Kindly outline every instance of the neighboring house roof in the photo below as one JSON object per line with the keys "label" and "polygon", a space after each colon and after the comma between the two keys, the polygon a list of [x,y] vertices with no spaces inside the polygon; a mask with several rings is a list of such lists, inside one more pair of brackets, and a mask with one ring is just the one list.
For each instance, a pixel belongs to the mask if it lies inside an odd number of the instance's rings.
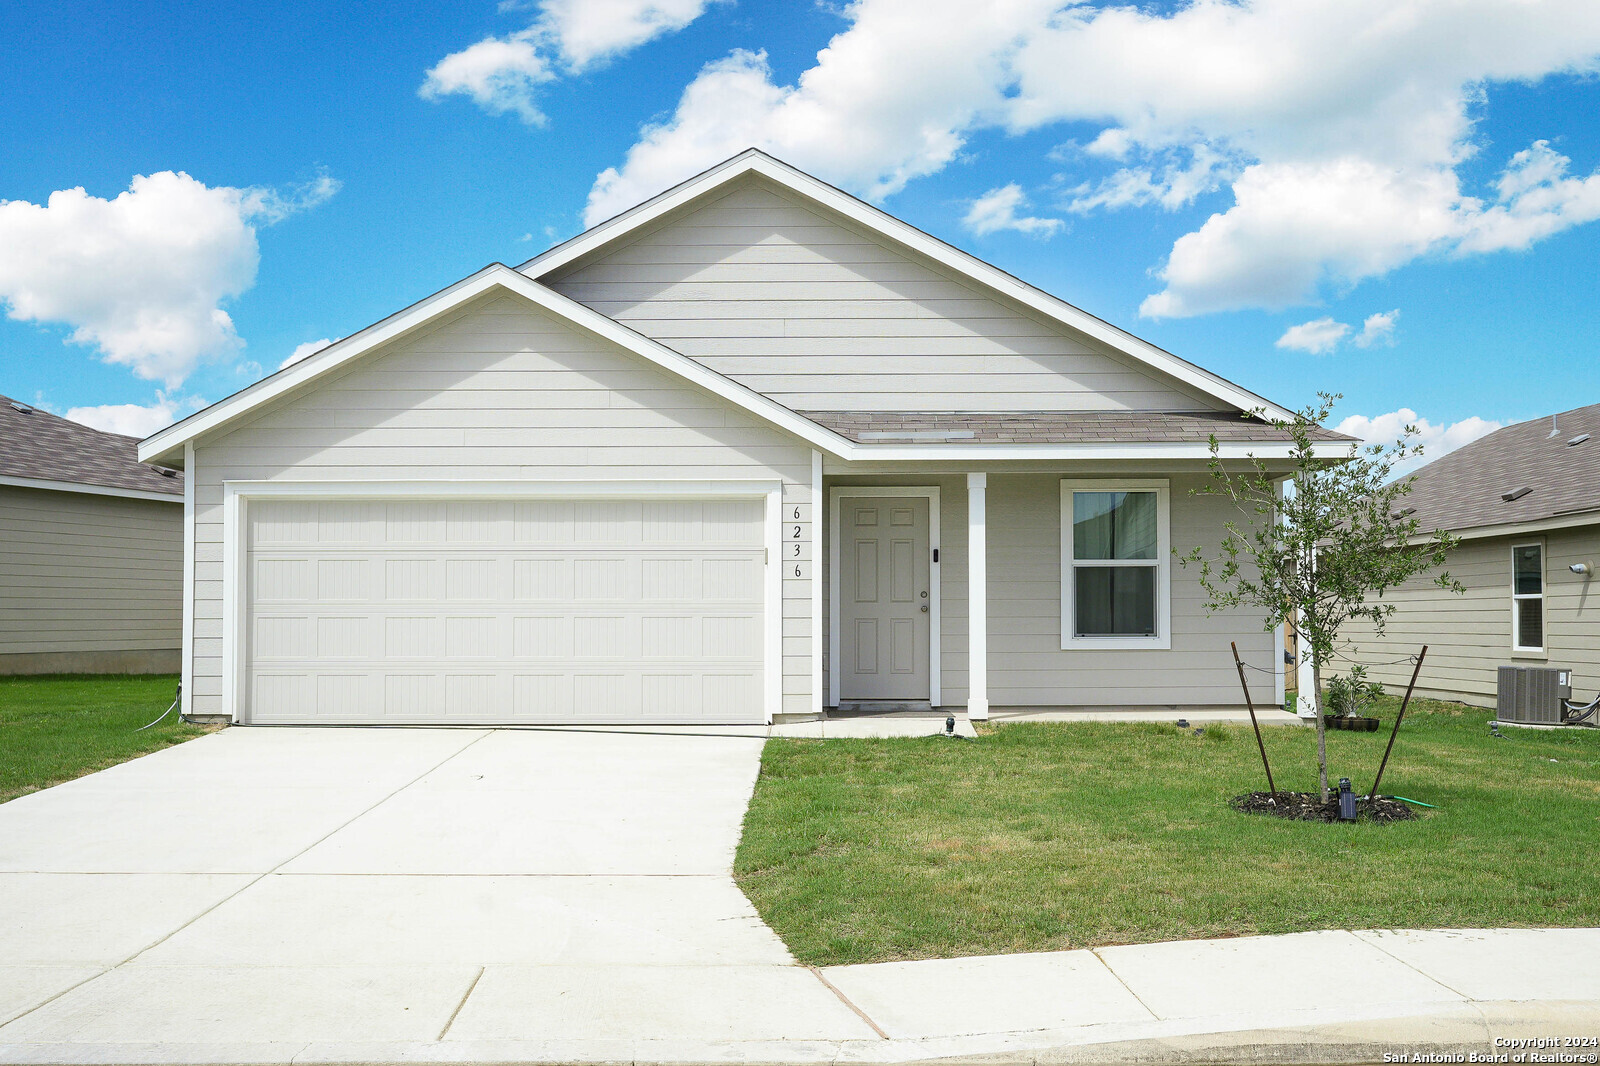
{"label": "neighboring house roof", "polygon": [[0,484],[35,488],[182,501],[183,491],[182,475],[164,475],[159,469],[139,462],[137,438],[101,431],[57,416],[5,396],[0,396]]}
{"label": "neighboring house roof", "polygon": [[[801,411],[808,418],[856,442],[924,440],[966,440],[975,442],[1073,444],[1138,440],[1155,443],[1208,442],[1213,435],[1221,442],[1287,442],[1291,435],[1257,418],[1222,412],[1148,412],[1132,411],[983,413],[839,412]],[[1351,441],[1356,439],[1319,427],[1310,433],[1314,441]]]}
{"label": "neighboring house roof", "polygon": [[523,263],[518,269],[533,278],[545,277],[652,224],[744,176],[755,173],[825,207],[880,236],[1085,335],[1241,411],[1263,408],[1270,417],[1288,420],[1293,414],[1272,402],[1094,316],[761,151],[753,147]]}
{"label": "neighboring house roof", "polygon": [[1424,530],[1579,523],[1588,514],[1587,521],[1600,521],[1600,403],[1505,427],[1432,462],[1410,475],[1413,490],[1404,500]]}

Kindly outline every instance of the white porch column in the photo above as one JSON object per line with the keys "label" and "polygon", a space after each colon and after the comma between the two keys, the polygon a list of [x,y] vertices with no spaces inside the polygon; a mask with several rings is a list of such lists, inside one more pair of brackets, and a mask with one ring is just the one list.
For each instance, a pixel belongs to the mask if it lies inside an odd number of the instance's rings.
{"label": "white porch column", "polygon": [[968,538],[969,681],[968,715],[970,720],[982,720],[990,717],[987,693],[987,610],[986,473],[975,472],[967,474]]}
{"label": "white porch column", "polygon": [[1315,718],[1316,714],[1315,693],[1315,665],[1310,645],[1302,632],[1297,639],[1297,689],[1296,712],[1301,717]]}

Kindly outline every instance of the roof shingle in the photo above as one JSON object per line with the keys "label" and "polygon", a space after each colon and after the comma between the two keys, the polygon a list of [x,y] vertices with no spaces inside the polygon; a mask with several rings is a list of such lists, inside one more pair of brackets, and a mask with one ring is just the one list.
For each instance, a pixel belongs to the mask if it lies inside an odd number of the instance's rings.
{"label": "roof shingle", "polygon": [[[1288,434],[1259,419],[1226,412],[1149,412],[1127,411],[980,413],[883,412],[832,412],[800,411],[802,415],[858,443],[885,443],[928,442],[1069,444],[1111,442],[1146,443],[1206,443],[1213,434],[1219,441],[1276,443],[1290,440]],[[1314,440],[1347,441],[1354,439],[1319,427],[1312,434]]]}
{"label": "roof shingle", "polygon": [[[1600,403],[1505,427],[1425,465],[1411,475],[1412,489],[1403,506],[1416,508],[1414,515],[1425,530],[1452,530],[1504,524],[1522,524],[1600,509]],[[1568,444],[1588,433],[1589,440]]]}
{"label": "roof shingle", "polygon": [[102,487],[149,491],[181,497],[183,493],[182,473],[168,477],[155,468],[137,461],[138,438],[104,432],[62,418],[0,395],[0,476],[33,480],[74,483]]}

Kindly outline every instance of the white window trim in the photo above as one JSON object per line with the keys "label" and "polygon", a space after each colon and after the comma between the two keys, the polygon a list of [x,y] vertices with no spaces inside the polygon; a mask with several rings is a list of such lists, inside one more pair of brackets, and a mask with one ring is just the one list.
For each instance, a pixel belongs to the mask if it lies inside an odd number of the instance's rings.
{"label": "white window trim", "polygon": [[[940,489],[936,486],[860,486],[830,486],[828,494],[829,522],[829,683],[827,706],[838,709],[840,702],[841,672],[840,629],[841,590],[840,523],[840,500],[851,497],[926,497],[929,502],[930,555],[940,548]],[[941,621],[940,564],[930,560],[930,590],[929,689],[930,705],[936,708],[942,706],[940,637]]]}
{"label": "white window trim", "polygon": [[247,595],[246,552],[243,538],[248,527],[248,503],[254,499],[315,499],[333,497],[380,499],[458,499],[734,497],[764,498],[767,556],[764,579],[763,703],[766,721],[770,724],[781,710],[783,678],[782,635],[782,557],[783,539],[782,482],[763,480],[694,480],[610,481],[588,479],[567,481],[321,481],[223,481],[223,622],[222,675],[223,704],[235,724],[247,724],[250,718],[241,700],[246,689],[243,639],[246,628]]}
{"label": "white window trim", "polygon": [[[1171,645],[1170,623],[1171,607],[1170,486],[1168,479],[1063,479],[1060,484],[1061,606],[1061,647],[1065,650],[1168,650]],[[1156,557],[1156,633],[1148,637],[1116,636],[1077,636],[1074,632],[1073,617],[1075,565],[1073,555],[1073,492],[1156,492],[1158,508],[1158,541]],[[1143,562],[1084,561],[1084,565],[1147,565]]]}
{"label": "white window trim", "polygon": [[[1541,538],[1514,542],[1510,546],[1511,635],[1511,651],[1519,656],[1542,657],[1547,655],[1548,614],[1547,610],[1548,576],[1547,554],[1545,541]],[[1536,595],[1516,593],[1516,551],[1527,546],[1539,549],[1540,575],[1540,592]],[[1519,644],[1519,601],[1538,599],[1541,604],[1541,633],[1545,643],[1538,646],[1524,646]]]}

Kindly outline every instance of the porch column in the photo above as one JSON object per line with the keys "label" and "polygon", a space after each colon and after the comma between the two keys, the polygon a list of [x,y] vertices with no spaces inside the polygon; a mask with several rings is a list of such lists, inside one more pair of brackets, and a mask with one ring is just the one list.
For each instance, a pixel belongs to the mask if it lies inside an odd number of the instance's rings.
{"label": "porch column", "polygon": [[987,614],[986,473],[975,472],[967,474],[968,536],[969,679],[968,715],[970,720],[984,720],[990,716],[987,694]]}

